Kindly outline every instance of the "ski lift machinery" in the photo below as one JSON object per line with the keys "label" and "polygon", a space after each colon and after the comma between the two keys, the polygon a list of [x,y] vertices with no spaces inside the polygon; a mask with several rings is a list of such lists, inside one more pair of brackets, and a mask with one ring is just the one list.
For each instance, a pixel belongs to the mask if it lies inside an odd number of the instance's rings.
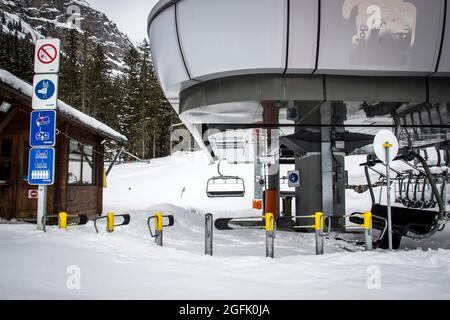
{"label": "ski lift machinery", "polygon": [[244,180],[238,176],[233,176],[223,175],[220,171],[220,165],[221,161],[219,161],[217,166],[218,176],[215,176],[208,179],[206,189],[206,193],[209,198],[231,198],[244,197],[246,192]]}

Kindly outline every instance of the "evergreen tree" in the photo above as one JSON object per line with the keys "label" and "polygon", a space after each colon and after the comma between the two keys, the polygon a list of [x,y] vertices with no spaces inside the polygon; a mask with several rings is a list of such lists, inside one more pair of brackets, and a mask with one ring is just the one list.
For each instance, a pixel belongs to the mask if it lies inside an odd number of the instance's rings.
{"label": "evergreen tree", "polygon": [[93,116],[103,122],[109,123],[109,101],[108,97],[110,93],[111,89],[110,74],[108,61],[102,45],[97,44],[93,53],[93,57],[89,64],[89,81],[88,86],[90,90],[90,108],[92,116]]}
{"label": "evergreen tree", "polygon": [[61,57],[61,66],[60,89],[60,97],[67,103],[75,107],[80,108],[81,103],[80,90],[80,67],[78,59],[78,44],[79,46],[78,32],[73,29],[71,29],[66,32],[65,40],[64,53]]}
{"label": "evergreen tree", "polygon": [[138,125],[142,115],[140,108],[141,100],[139,96],[141,92],[140,87],[139,66],[141,58],[139,53],[134,47],[130,47],[126,53],[124,59],[124,78],[123,82],[124,94],[124,99],[120,117],[120,126],[121,130],[127,137],[129,141],[129,147],[134,150],[138,148],[137,141],[134,139],[138,136],[139,130]]}

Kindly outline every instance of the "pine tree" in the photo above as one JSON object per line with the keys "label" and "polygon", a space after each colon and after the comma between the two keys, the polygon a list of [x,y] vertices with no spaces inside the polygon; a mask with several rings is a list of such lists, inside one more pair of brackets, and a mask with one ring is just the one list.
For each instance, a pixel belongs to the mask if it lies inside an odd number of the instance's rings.
{"label": "pine tree", "polygon": [[139,74],[140,54],[134,47],[130,47],[126,53],[124,59],[124,79],[123,83],[124,89],[124,99],[120,117],[120,127],[122,132],[126,135],[129,140],[129,147],[134,150],[136,150],[136,138],[139,130],[137,127],[141,118],[140,101],[140,92]]}
{"label": "pine tree", "polygon": [[108,119],[109,111],[109,101],[108,97],[110,93],[111,89],[110,74],[108,61],[102,45],[98,43],[95,48],[91,62],[89,64],[89,86],[91,94],[90,95],[90,107],[92,116],[93,116],[103,122],[108,123],[110,119]]}
{"label": "pine tree", "polygon": [[79,109],[81,104],[80,89],[80,67],[78,59],[78,47],[79,43],[78,34],[74,29],[71,29],[66,32],[64,51],[65,54],[61,56],[61,66],[60,89],[60,95],[63,100],[70,105]]}

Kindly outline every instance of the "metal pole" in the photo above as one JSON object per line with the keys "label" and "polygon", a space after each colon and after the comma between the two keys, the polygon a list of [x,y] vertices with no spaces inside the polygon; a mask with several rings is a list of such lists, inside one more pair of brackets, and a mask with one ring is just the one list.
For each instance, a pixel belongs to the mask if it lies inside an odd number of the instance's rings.
{"label": "metal pole", "polygon": [[316,242],[316,255],[323,255],[324,253],[324,241],[323,237],[322,232],[318,231],[317,230],[315,234]]}
{"label": "metal pole", "polygon": [[213,256],[213,215],[209,213],[205,215],[205,255],[208,255]]}
{"label": "metal pole", "polygon": [[367,251],[371,251],[373,250],[372,235],[372,229],[365,229],[364,234],[365,232],[365,250]]}
{"label": "metal pole", "polygon": [[43,218],[47,213],[46,214],[47,208],[47,186],[45,185],[39,185],[38,187],[39,193],[38,198],[37,219],[37,229],[40,230],[44,231],[45,229]]}
{"label": "metal pole", "polygon": [[364,226],[365,246],[365,250],[368,251],[372,251],[373,249],[373,243],[372,239],[373,229],[373,217],[372,212],[365,212],[364,215],[364,221],[363,228]]}
{"label": "metal pole", "polygon": [[156,230],[156,236],[155,241],[158,246],[163,246],[163,230]]}
{"label": "metal pole", "polygon": [[315,218],[315,221],[314,226],[315,230],[316,250],[316,255],[323,255],[324,253],[324,242],[323,231],[324,217],[323,213],[319,212],[318,212],[314,214]]}
{"label": "metal pole", "polygon": [[273,258],[274,258],[274,237],[275,239],[274,231],[266,231],[266,257]]}
{"label": "metal pole", "polygon": [[391,189],[390,168],[390,148],[391,146],[389,142],[386,142],[385,146],[386,164],[386,168],[387,190],[387,207],[388,229],[388,233],[389,251],[392,251],[393,246],[392,243],[392,226],[391,205]]}
{"label": "metal pole", "polygon": [[275,218],[273,214],[271,213],[266,213],[264,217],[265,222],[266,238],[266,257],[274,258],[274,249],[275,229],[276,227],[275,222]]}

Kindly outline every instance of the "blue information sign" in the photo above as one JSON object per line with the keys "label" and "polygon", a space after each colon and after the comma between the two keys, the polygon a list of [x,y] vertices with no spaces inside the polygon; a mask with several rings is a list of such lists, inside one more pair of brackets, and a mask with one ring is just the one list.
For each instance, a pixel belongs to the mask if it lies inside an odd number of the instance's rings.
{"label": "blue information sign", "polygon": [[35,88],[35,93],[38,98],[42,100],[47,100],[51,98],[52,98],[55,93],[56,89],[55,84],[49,79],[45,79],[38,82]]}
{"label": "blue information sign", "polygon": [[51,147],[55,146],[56,128],[56,111],[32,111],[30,119],[30,147]]}
{"label": "blue information sign", "polygon": [[54,182],[54,174],[55,152],[54,148],[31,148],[29,155],[28,180],[29,185],[52,185]]}
{"label": "blue information sign", "polygon": [[298,182],[299,178],[299,176],[295,173],[291,173],[289,176],[289,180],[290,182],[295,184],[296,183]]}

